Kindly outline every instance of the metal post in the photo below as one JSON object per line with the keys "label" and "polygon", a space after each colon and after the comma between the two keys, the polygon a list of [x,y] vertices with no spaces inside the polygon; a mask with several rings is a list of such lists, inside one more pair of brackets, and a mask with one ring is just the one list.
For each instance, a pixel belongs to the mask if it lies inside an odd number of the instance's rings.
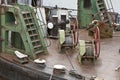
{"label": "metal post", "polygon": [[111,0],[110,1],[111,6],[113,10],[114,13],[114,10],[113,5]]}
{"label": "metal post", "polygon": [[7,0],[4,0],[4,4],[7,4]]}
{"label": "metal post", "polygon": [[109,8],[107,9],[111,11],[110,6],[108,2],[108,0],[106,0],[107,6]]}
{"label": "metal post", "polygon": [[1,0],[0,1],[0,6],[1,4]]}

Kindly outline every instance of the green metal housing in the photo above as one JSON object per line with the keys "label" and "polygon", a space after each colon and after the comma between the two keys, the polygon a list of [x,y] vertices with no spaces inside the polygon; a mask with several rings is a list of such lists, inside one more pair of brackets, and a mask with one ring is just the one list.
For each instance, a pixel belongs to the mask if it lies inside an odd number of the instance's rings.
{"label": "green metal housing", "polygon": [[[78,24],[79,28],[88,28],[90,23],[94,20],[98,20],[100,22],[98,26],[100,30],[100,37],[103,38],[111,38],[113,35],[113,29],[112,25],[113,27],[112,23],[113,23],[112,17],[108,11],[104,0],[78,0]],[[89,31],[90,34],[88,35],[91,35],[91,31]]]}
{"label": "green metal housing", "polygon": [[[103,12],[103,11],[107,11],[107,10],[104,0],[78,0],[78,24],[79,28],[85,28],[94,20],[99,20],[107,22],[107,23],[111,23],[110,20],[108,13]],[[106,18],[105,19],[105,20],[102,20],[102,17]],[[106,19],[109,21],[105,21]],[[102,12],[103,15],[101,15]]]}
{"label": "green metal housing", "polygon": [[21,5],[15,4],[17,5],[4,5],[0,6],[0,24],[1,30],[0,28],[1,33],[1,35],[0,33],[2,43],[1,46],[2,49],[1,52],[10,53],[8,54],[13,54],[16,50],[26,54],[30,56],[31,58],[35,58],[37,54],[43,53],[47,53],[47,50],[45,40],[43,36],[42,32],[38,23],[35,12],[34,13],[34,8],[27,5]]}

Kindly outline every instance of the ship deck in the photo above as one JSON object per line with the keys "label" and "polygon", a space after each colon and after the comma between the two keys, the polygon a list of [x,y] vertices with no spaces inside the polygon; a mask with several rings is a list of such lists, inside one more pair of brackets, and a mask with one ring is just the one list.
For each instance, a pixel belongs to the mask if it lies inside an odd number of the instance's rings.
{"label": "ship deck", "polygon": [[[92,77],[90,76],[95,76],[100,77],[105,79],[103,80],[120,80],[120,74],[119,70],[117,71],[114,70],[120,65],[120,55],[119,51],[120,47],[120,32],[114,32],[114,36],[113,38],[103,39],[101,41],[101,52],[100,56],[94,63],[90,62],[85,62],[84,64],[80,64],[78,61],[77,56],[78,54],[77,49],[71,50],[72,49],[67,49],[67,51],[62,51],[64,52],[59,53],[58,47],[58,43],[57,39],[48,39],[51,43],[50,47],[48,47],[48,51],[49,53],[45,55],[40,55],[40,58],[46,60],[46,64],[47,68],[46,69],[42,69],[41,71],[52,74],[53,70],[53,66],[57,64],[60,64],[66,66],[68,72],[69,71],[74,69],[77,73],[78,73],[88,78]],[[80,31],[79,38],[80,39],[87,40],[91,40],[91,37],[88,37],[86,31]],[[27,67],[31,68],[35,70],[40,70],[33,62],[29,62],[29,63],[23,65],[26,67]],[[0,56],[1,56],[13,62],[13,57],[10,56],[12,55],[3,54],[3,52]],[[63,75],[60,77],[64,77],[68,79],[69,80],[77,80],[77,79],[66,76],[67,75]],[[15,59],[15,56],[14,57]]]}

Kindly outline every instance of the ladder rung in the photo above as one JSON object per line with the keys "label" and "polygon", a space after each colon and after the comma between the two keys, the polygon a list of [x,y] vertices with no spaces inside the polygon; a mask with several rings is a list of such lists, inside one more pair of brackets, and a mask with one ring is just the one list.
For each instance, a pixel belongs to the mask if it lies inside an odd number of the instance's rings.
{"label": "ladder rung", "polygon": [[99,9],[105,9],[105,7],[101,6],[103,7],[99,7]]}
{"label": "ladder rung", "polygon": [[35,28],[31,29],[26,30],[28,31],[32,31],[37,29]]}
{"label": "ladder rung", "polygon": [[39,35],[37,34],[34,34],[30,35],[30,37],[37,36]]}
{"label": "ladder rung", "polygon": [[31,12],[26,11],[22,11],[22,14],[27,14]]}
{"label": "ladder rung", "polygon": [[38,48],[42,46],[40,45],[36,45],[38,46],[34,46],[33,48]]}
{"label": "ladder rung", "polygon": [[98,3],[98,5],[105,5],[102,3]]}
{"label": "ladder rung", "polygon": [[25,25],[33,25],[35,23],[28,23]]}
{"label": "ladder rung", "polygon": [[29,19],[34,19],[31,17],[28,17],[24,18],[24,20]]}
{"label": "ladder rung", "polygon": [[99,8],[100,11],[105,11],[106,9],[102,7],[103,8]]}
{"label": "ladder rung", "polygon": [[39,50],[41,51],[36,51],[35,54],[38,54],[44,52],[43,50]]}
{"label": "ladder rung", "polygon": [[33,40],[32,43],[40,41],[41,40]]}

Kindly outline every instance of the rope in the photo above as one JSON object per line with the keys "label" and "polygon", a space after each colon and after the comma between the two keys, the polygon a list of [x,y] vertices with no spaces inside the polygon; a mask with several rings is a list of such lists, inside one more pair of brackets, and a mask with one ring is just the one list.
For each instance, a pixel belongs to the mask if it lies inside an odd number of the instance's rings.
{"label": "rope", "polygon": [[49,80],[52,80],[53,72],[50,76]]}
{"label": "rope", "polygon": [[76,70],[75,69],[74,65],[73,65],[69,55],[68,54],[67,49],[65,53],[68,60],[71,66],[72,66],[72,70]]}

